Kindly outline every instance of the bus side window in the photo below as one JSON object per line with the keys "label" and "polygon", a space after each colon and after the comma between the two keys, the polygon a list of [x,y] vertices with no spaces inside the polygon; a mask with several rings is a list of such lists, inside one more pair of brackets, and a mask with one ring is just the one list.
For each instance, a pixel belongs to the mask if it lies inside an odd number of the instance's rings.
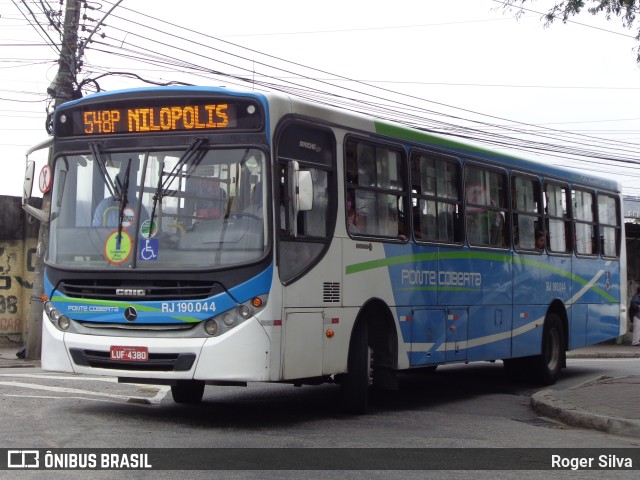
{"label": "bus side window", "polygon": [[414,237],[419,241],[454,243],[461,243],[463,239],[459,213],[461,209],[460,167],[457,159],[414,151],[411,156],[411,186],[413,213],[412,217]]}
{"label": "bus side window", "polygon": [[511,185],[513,220],[513,242],[516,249],[519,250],[539,251],[536,245],[536,232],[541,231],[545,231],[542,221],[542,216],[541,187],[538,179],[521,175],[513,175]]}
{"label": "bus side window", "polygon": [[507,246],[506,210],[506,173],[470,165],[465,168],[465,180],[467,232],[467,240],[472,245],[496,247],[503,248]]}
{"label": "bus side window", "polygon": [[552,252],[563,253],[567,253],[571,251],[572,247],[572,243],[569,212],[568,207],[569,203],[568,194],[568,189],[565,185],[561,185],[552,183],[545,183],[544,188],[545,214],[547,227],[546,231],[548,236],[547,248]]}
{"label": "bus side window", "polygon": [[619,256],[620,252],[621,227],[619,219],[619,205],[617,199],[613,196],[602,194],[598,194],[598,212],[599,232],[601,244],[601,251],[603,256],[610,257],[615,257]]}
{"label": "bus side window", "polygon": [[576,252],[579,254],[593,255],[598,253],[597,248],[597,241],[596,228],[594,214],[594,193],[582,190],[575,189],[572,190],[573,208],[575,230]]}
{"label": "bus side window", "polygon": [[404,155],[401,150],[363,140],[352,139],[345,142],[345,183],[346,190],[345,213],[347,221],[347,229],[350,234],[373,236],[404,240],[408,239],[408,229],[407,202]]}

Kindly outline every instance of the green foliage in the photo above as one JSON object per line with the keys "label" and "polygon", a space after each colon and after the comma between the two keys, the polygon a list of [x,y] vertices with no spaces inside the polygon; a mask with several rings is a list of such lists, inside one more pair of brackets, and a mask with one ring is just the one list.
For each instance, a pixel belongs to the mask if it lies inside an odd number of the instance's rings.
{"label": "green foliage", "polygon": [[[640,0],[563,0],[557,2],[544,16],[547,25],[559,20],[566,22],[572,17],[579,14],[585,9],[593,15],[604,14],[607,20],[611,20],[612,17],[617,17],[621,20],[624,27],[631,29],[636,21],[636,16],[640,11]],[[516,16],[520,15],[525,11],[527,6],[531,6],[537,0],[504,0],[503,4],[505,9],[510,10],[514,8],[518,9]],[[640,41],[640,28],[636,33],[636,39]],[[640,46],[638,50],[637,60],[640,64]]]}

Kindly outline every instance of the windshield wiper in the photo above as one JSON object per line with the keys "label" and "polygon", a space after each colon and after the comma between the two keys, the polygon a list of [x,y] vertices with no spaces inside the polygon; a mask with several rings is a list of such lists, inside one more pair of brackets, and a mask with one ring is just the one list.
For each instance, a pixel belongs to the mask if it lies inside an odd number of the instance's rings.
{"label": "windshield wiper", "polygon": [[116,243],[117,245],[116,249],[120,249],[121,236],[123,225],[123,218],[124,210],[128,202],[128,195],[129,179],[132,160],[129,158],[124,178],[122,182],[122,185],[118,185],[120,179],[117,179],[116,186],[120,188],[120,192],[121,192],[119,205],[118,226],[118,234]]}
{"label": "windshield wiper", "polygon": [[182,166],[194,158],[194,165],[198,164],[204,156],[205,152],[200,148],[208,141],[204,138],[196,138],[183,153],[183,154],[172,170],[165,175],[163,167],[159,175],[156,191],[153,197],[153,205],[150,220],[150,229],[153,229],[155,214],[158,202],[168,193],[170,184],[177,174]]}
{"label": "windshield wiper", "polygon": [[98,166],[98,169],[108,189],[111,196],[116,200],[120,200],[121,196],[121,191],[118,184],[113,182],[106,168],[106,165],[99,148],[99,145],[96,143],[89,143],[89,148]]}

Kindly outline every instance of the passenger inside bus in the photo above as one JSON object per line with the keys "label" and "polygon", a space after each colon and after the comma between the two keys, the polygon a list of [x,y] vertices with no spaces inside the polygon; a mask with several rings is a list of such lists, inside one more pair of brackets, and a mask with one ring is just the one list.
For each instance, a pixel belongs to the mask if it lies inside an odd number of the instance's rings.
{"label": "passenger inside bus", "polygon": [[536,250],[540,252],[544,250],[545,246],[546,235],[544,231],[537,231],[536,233],[535,246]]}
{"label": "passenger inside bus", "polygon": [[358,217],[355,206],[352,193],[347,194],[347,228],[350,233],[359,233],[360,231],[358,225]]}
{"label": "passenger inside bus", "polygon": [[196,188],[196,205],[194,215],[197,219],[214,219],[221,218],[224,214],[224,208],[226,196],[226,192],[222,189],[219,179],[205,177],[199,179]]}
{"label": "passenger inside bus", "polygon": [[264,217],[263,212],[263,201],[262,203],[263,191],[262,182],[258,181],[253,187],[251,192],[250,199],[248,206],[243,210],[243,213],[262,219]]}

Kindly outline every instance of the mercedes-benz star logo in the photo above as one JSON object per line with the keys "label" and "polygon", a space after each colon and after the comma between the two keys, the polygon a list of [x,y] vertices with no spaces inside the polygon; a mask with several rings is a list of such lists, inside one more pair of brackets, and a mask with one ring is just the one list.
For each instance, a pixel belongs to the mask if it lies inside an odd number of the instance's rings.
{"label": "mercedes-benz star logo", "polygon": [[136,320],[138,315],[136,309],[133,307],[127,307],[124,313],[124,316],[128,322],[133,322]]}

